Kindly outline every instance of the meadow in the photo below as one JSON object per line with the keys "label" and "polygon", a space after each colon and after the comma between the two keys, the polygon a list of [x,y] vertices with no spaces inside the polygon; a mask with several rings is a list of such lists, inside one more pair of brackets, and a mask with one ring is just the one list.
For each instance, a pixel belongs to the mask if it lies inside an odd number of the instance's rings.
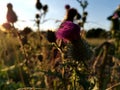
{"label": "meadow", "polygon": [[[40,13],[35,15],[35,21],[37,28],[35,31],[28,27],[25,27],[24,30],[20,30],[17,28],[15,28],[15,23],[19,20],[16,14],[13,10],[13,6],[10,2],[7,5],[8,10],[6,20],[7,18],[7,22],[2,24],[0,29],[0,90],[120,90],[120,36],[120,32],[115,33],[113,38],[113,33],[107,37],[103,37],[104,33],[100,33],[102,29],[96,29],[99,31],[91,30],[89,36],[96,36],[101,35],[101,37],[97,37],[91,38],[86,37],[86,33],[82,33],[81,34],[80,28],[83,28],[83,32],[84,32],[84,25],[86,22],[88,12],[84,11],[89,3],[85,0],[84,2],[77,0],[81,6],[83,10],[82,15],[73,8],[71,9],[69,5],[65,5],[66,13],[66,17],[59,29],[63,29],[62,35],[65,36],[63,40],[67,39],[68,43],[63,42],[62,39],[59,42],[59,38],[56,38],[57,34],[55,34],[55,31],[48,30],[43,32],[40,27],[40,23],[44,23],[44,19],[46,14],[48,10],[48,5],[44,5],[38,0],[37,0],[36,4],[36,8]],[[77,21],[81,21],[76,24],[73,23],[74,19]],[[67,23],[64,25],[68,25],[68,27],[62,27],[62,24]],[[110,21],[111,20],[113,16],[111,16]],[[67,32],[68,33],[64,33],[64,31]]]}
{"label": "meadow", "polygon": [[120,51],[115,49],[113,45],[115,41],[111,40],[107,41],[106,39],[94,38],[86,38],[85,40],[87,41],[91,48],[94,52],[92,59],[83,61],[81,60],[77,61],[72,58],[72,54],[66,55],[66,51],[65,53],[66,48],[65,47],[63,51],[53,42],[48,42],[53,39],[49,36],[48,32],[30,31],[30,28],[27,27],[24,31],[18,31],[17,29],[13,30],[10,30],[7,32],[0,31],[0,82],[1,80],[0,86],[0,90],[119,90],[120,88],[119,79],[120,81],[120,74],[119,72],[120,68],[119,53]]}

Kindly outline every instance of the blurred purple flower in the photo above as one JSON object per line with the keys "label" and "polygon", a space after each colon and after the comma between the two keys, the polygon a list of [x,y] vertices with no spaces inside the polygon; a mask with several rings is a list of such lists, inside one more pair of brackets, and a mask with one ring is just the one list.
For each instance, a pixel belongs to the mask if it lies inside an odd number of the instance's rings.
{"label": "blurred purple flower", "polygon": [[112,18],[113,19],[118,19],[119,17],[117,13],[115,13]]}
{"label": "blurred purple flower", "polygon": [[17,15],[16,14],[13,9],[13,5],[10,3],[7,4],[7,10],[8,8],[6,17],[8,22],[14,24],[18,19]]}
{"label": "blurred purple flower", "polygon": [[12,28],[11,24],[7,22],[8,23],[3,23],[2,25],[5,29],[10,30]]}
{"label": "blurred purple flower", "polygon": [[74,22],[68,21],[64,21],[66,22],[63,22],[58,30],[57,29],[56,35],[57,39],[62,39],[66,42],[67,41],[71,41],[78,40],[80,37],[80,27],[76,24],[72,23]]}

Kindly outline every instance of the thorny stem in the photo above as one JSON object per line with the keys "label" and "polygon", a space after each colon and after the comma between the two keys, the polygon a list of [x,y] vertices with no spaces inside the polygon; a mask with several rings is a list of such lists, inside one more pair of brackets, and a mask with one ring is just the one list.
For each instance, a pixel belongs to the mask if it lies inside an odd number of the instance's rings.
{"label": "thorny stem", "polygon": [[93,66],[94,74],[96,71],[96,66],[99,61],[100,57],[102,56],[103,50],[101,50],[99,54],[95,60],[93,64]]}
{"label": "thorny stem", "polygon": [[18,39],[22,48],[24,55],[24,56],[27,62],[28,60],[29,62],[28,56],[22,43],[22,39],[20,35],[15,29],[15,26],[13,29],[15,30],[18,37]]}
{"label": "thorny stem", "polygon": [[107,60],[108,46],[106,44],[104,50],[103,55],[103,59],[101,64],[100,67],[98,74],[98,86],[99,90],[104,90],[104,86],[103,88],[104,84],[103,86],[103,81],[105,77],[104,78],[104,73]]}
{"label": "thorny stem", "polygon": [[59,47],[57,43],[53,43],[54,45],[59,51],[61,55],[62,59],[62,63],[64,63],[64,54],[60,47]]}
{"label": "thorny stem", "polygon": [[[19,68],[19,72],[21,80],[22,81],[24,86],[25,86],[24,78],[22,72],[21,67],[17,67]],[[18,59],[18,63],[21,63],[19,61]]]}
{"label": "thorny stem", "polygon": [[[64,64],[64,54],[62,50],[58,45],[56,42],[54,43],[53,43],[55,47],[59,50],[61,56],[62,64]],[[65,69],[63,66],[62,71],[62,76],[64,79],[64,75]],[[65,88],[67,87],[66,85]]]}
{"label": "thorny stem", "polygon": [[[27,53],[25,52],[25,49],[22,42],[22,39],[19,33],[17,31],[15,28],[13,24],[13,30],[15,30],[15,32],[17,35],[18,36],[18,40],[19,40],[20,44],[21,45],[22,49],[23,50],[24,56],[25,57],[25,64],[26,62],[29,62],[29,59],[28,59]],[[20,77],[21,77],[21,80],[22,81],[25,87],[25,82],[24,82],[24,79],[22,74],[21,67],[19,67],[19,71],[20,71]],[[19,61],[19,60],[18,61]],[[19,62],[18,62],[19,63]]]}
{"label": "thorny stem", "polygon": [[38,32],[38,33],[40,41],[41,43],[41,37],[40,26],[40,19],[38,24],[37,22]]}
{"label": "thorny stem", "polygon": [[117,83],[110,87],[105,90],[111,90],[116,87],[120,85],[120,81],[119,83]]}

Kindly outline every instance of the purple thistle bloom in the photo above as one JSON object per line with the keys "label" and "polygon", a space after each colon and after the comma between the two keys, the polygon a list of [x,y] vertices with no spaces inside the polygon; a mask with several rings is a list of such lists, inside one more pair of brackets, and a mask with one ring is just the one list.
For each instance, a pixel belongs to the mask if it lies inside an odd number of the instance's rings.
{"label": "purple thistle bloom", "polygon": [[2,26],[6,29],[10,30],[12,28],[11,24],[7,22],[8,23],[3,23]]}
{"label": "purple thistle bloom", "polygon": [[63,22],[58,30],[57,29],[56,35],[57,39],[64,39],[62,40],[66,42],[67,41],[71,41],[78,40],[80,37],[80,27],[76,24],[72,23],[74,22],[68,21],[64,21],[66,22]]}

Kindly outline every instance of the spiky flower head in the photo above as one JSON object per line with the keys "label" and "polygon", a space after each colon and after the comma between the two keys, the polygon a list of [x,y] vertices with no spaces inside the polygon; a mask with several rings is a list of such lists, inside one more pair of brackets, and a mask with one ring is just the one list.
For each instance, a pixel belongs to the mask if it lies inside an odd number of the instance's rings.
{"label": "spiky flower head", "polygon": [[68,10],[66,16],[66,20],[73,21],[75,16],[77,15],[77,10],[75,8],[71,8],[69,9]]}
{"label": "spiky flower head", "polygon": [[37,0],[36,3],[36,9],[41,10],[42,8],[43,7],[41,2],[39,1],[41,0]]}
{"label": "spiky flower head", "polygon": [[10,3],[8,3],[7,6],[7,8],[12,8],[14,6]]}
{"label": "spiky flower head", "polygon": [[6,17],[8,22],[14,24],[17,20],[18,19],[16,14],[13,9],[13,5],[10,3],[8,3],[7,6],[8,9]]}
{"label": "spiky flower head", "polygon": [[76,18],[77,20],[81,19],[81,17],[80,13],[77,13]]}
{"label": "spiky flower head", "polygon": [[43,11],[46,12],[48,11],[48,5],[44,5],[43,7]]}
{"label": "spiky flower head", "polygon": [[55,32],[48,30],[47,33],[47,40],[50,42],[55,42],[56,40]]}
{"label": "spiky flower head", "polygon": [[85,16],[85,18],[88,14],[87,10],[86,12],[85,10],[83,13],[83,16]]}
{"label": "spiky flower head", "polygon": [[68,21],[66,21],[62,23],[60,27],[56,32],[56,35],[57,39],[61,39],[66,42],[67,41],[71,41],[71,42],[75,40],[78,40],[80,37],[80,27],[76,24],[72,23],[74,22]]}
{"label": "spiky flower head", "polygon": [[43,55],[39,54],[41,55],[38,55],[38,59],[41,63],[43,60]]}
{"label": "spiky flower head", "polygon": [[66,49],[67,47],[66,52],[67,56],[66,54],[67,57],[76,61],[83,61],[91,59],[91,58],[93,54],[92,50],[91,49],[89,44],[83,39],[80,39],[76,42],[67,44]]}
{"label": "spiky flower head", "polygon": [[35,18],[36,16],[36,19],[40,18],[40,15],[38,14],[36,14]]}
{"label": "spiky flower head", "polygon": [[12,27],[10,23],[3,23],[2,25],[5,29],[10,30]]}

